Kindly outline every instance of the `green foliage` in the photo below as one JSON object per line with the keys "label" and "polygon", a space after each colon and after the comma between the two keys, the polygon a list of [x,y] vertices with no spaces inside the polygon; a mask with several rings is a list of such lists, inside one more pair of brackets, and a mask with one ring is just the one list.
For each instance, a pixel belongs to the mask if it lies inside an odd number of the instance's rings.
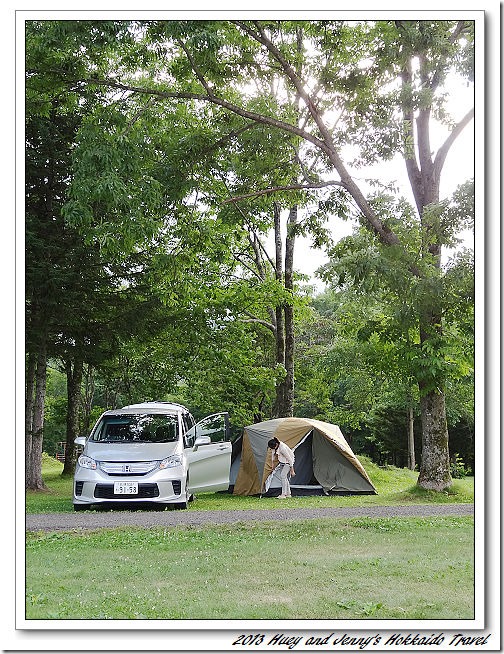
{"label": "green foliage", "polygon": [[[468,466],[473,465],[474,387],[472,355],[474,345],[471,327],[472,306],[469,298],[462,299],[464,287],[471,275],[450,276],[451,297],[460,299],[445,304],[452,307],[442,344],[428,343],[420,345],[417,322],[412,306],[411,294],[419,292],[416,287],[412,290],[401,277],[401,271],[398,266],[389,287],[363,276],[362,286],[345,282],[339,290],[337,285],[312,300],[313,316],[303,325],[298,337],[296,408],[297,415],[306,415],[339,424],[355,451],[369,453],[376,461],[407,464],[408,409],[413,408],[416,425],[415,434],[417,461],[421,452],[421,441],[419,429],[419,393],[416,382],[420,374],[445,375],[448,421],[453,440]],[[370,249],[369,239],[362,235],[358,250],[359,238],[343,241],[337,250],[340,256],[329,264],[349,275],[353,273],[353,253]]]}
{"label": "green foliage", "polygon": [[[398,20],[369,22],[360,31],[359,40],[364,53],[358,70],[349,74],[354,90],[344,96],[350,118],[345,125],[359,143],[361,150],[361,160],[367,163],[390,158],[401,148],[406,156],[410,156],[414,144],[410,140],[411,129],[407,124],[407,112],[431,107],[437,118],[447,125],[452,126],[453,122],[444,109],[443,83],[450,74],[457,73],[472,79],[473,55],[473,25],[471,21],[462,21],[458,24],[452,21]],[[399,89],[394,81],[407,68],[410,60],[421,54],[423,67],[412,67],[410,81]]]}
{"label": "green foliage", "polygon": [[[172,21],[28,21],[27,34],[28,181],[27,234],[28,343],[33,350],[46,338],[52,355],[69,361],[79,356],[99,372],[99,407],[149,397],[178,396],[198,412],[227,407],[238,424],[269,413],[276,384],[285,370],[274,361],[270,314],[278,306],[294,304],[298,323],[297,410],[366,432],[367,442],[384,450],[402,437],[395,433],[385,445],[378,431],[388,415],[390,432],[397,431],[406,408],[418,401],[417,393],[448,390],[452,397],[450,420],[470,426],[469,387],[473,373],[472,261],[469,254],[455,256],[443,270],[439,264],[439,247],[455,245],[459,231],[472,225],[474,192],[470,182],[458,189],[453,198],[417,203],[416,212],[392,185],[370,179],[365,207],[393,239],[388,245],[369,233],[369,216],[351,193],[333,153],[352,144],[354,169],[398,155],[412,156],[418,147],[411,130],[414,111],[430,112],[452,130],[454,120],[445,112],[443,81],[455,72],[471,78],[473,27],[464,21]],[[260,241],[272,228],[274,209],[294,206],[304,212],[294,231],[311,237],[316,246],[329,245],[328,221],[335,218],[362,220],[362,228],[330,249],[331,260],[323,272],[324,279],[341,293],[319,328],[319,314],[309,312],[298,287],[292,292],[276,279]],[[53,401],[47,409],[51,421],[63,405]],[[45,179],[54,180],[48,195]],[[408,69],[412,59],[422,64]]]}
{"label": "green foliage", "polygon": [[456,479],[464,478],[468,475],[468,471],[465,465],[463,460],[459,454],[455,453],[452,457],[450,468],[452,477]]}
{"label": "green foliage", "polygon": [[[407,366],[406,375],[418,381],[424,389],[445,387],[449,378],[454,379],[469,375],[472,369],[472,348],[468,326],[473,314],[472,297],[473,272],[469,253],[458,254],[448,265],[445,271],[440,271],[436,263],[423,256],[417,230],[412,229],[406,241],[411,249],[410,261],[421,261],[423,272],[421,277],[411,276],[402,253],[392,248],[383,248],[376,239],[360,229],[355,235],[341,240],[331,251],[331,261],[323,268],[323,277],[335,288],[355,288],[359,302],[365,303],[369,315],[369,304],[376,305],[371,314],[357,332],[357,339],[371,342],[374,337],[399,349],[398,361]],[[420,343],[420,317],[432,311],[439,311],[443,308],[443,330],[436,324],[432,326],[432,332]],[[461,327],[470,340],[461,347]],[[427,334],[425,322],[421,327]]]}

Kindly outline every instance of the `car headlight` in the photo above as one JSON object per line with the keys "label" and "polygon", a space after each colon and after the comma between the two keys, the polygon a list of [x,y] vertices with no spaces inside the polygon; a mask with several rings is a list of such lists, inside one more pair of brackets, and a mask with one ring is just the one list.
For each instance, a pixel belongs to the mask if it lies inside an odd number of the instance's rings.
{"label": "car headlight", "polygon": [[163,469],[175,467],[182,465],[182,456],[177,454],[176,455],[172,455],[166,458],[159,462],[159,469]]}
{"label": "car headlight", "polygon": [[84,455],[80,455],[78,459],[78,463],[80,467],[86,468],[94,470],[98,467],[96,461],[89,457]]}

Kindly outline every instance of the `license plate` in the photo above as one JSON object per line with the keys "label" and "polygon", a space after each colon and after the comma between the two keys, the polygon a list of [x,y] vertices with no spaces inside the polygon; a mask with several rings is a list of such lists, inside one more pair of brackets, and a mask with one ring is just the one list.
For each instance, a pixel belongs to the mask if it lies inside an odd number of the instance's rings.
{"label": "license plate", "polygon": [[138,482],[114,482],[114,494],[133,495],[138,494]]}

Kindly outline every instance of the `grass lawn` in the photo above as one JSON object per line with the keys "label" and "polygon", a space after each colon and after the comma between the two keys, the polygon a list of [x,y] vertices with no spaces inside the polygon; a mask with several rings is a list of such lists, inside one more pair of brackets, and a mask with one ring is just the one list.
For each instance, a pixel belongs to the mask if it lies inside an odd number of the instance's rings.
{"label": "grass lawn", "polygon": [[[117,529],[82,533],[28,534],[26,552],[26,619],[426,619],[472,619],[474,610],[473,545],[473,519],[449,518],[365,519],[310,521],[196,528]],[[278,571],[287,565],[289,575],[279,575]]]}
{"label": "grass lawn", "polygon": [[[407,469],[402,469],[391,466],[382,469],[365,457],[358,456],[378,491],[378,495],[296,497],[282,502],[283,507],[319,507],[358,506],[420,503],[472,503],[474,499],[474,479],[471,477],[455,480],[451,489],[443,493],[422,490],[416,486],[418,473]],[[72,497],[72,478],[61,478],[62,464],[50,457],[44,456],[43,465],[43,476],[48,489],[43,492],[26,492],[26,512],[31,513],[60,512],[73,512]],[[278,499],[267,498],[234,496],[226,493],[199,494],[188,510],[211,510],[270,509],[278,506]]]}
{"label": "grass lawn", "polygon": [[[223,619],[345,619],[473,619],[474,610],[474,518],[439,517],[435,518],[369,518],[246,524],[223,526],[140,529],[134,528],[106,529],[90,532],[27,533],[26,545],[26,619],[46,619]],[[473,478],[456,480],[449,493],[428,493],[416,488],[417,472],[389,467],[382,469],[361,457],[379,493],[375,496],[296,497],[282,502],[282,507],[357,506],[438,502],[473,502]],[[45,456],[43,470],[47,491],[27,494],[27,512],[73,512],[71,497],[72,480],[61,478],[62,464]],[[219,493],[199,495],[189,510],[278,508],[278,500],[272,498],[242,497]],[[284,577],[277,573],[286,565],[290,573]]]}

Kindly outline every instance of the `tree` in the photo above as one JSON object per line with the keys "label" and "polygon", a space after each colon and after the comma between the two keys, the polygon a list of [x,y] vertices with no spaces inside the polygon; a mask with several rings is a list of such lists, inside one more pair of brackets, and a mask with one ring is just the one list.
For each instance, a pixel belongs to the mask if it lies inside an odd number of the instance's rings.
{"label": "tree", "polygon": [[[169,240],[186,254],[177,253],[178,283],[182,281],[181,271],[187,271],[207,247],[214,247],[213,258],[222,259],[222,244],[211,243],[206,232],[206,212],[215,211],[212,226],[224,239],[243,275],[252,274],[252,284],[260,280],[264,288],[264,298],[257,315],[233,302],[233,287],[226,284],[230,305],[236,306],[235,317],[268,327],[274,335],[276,346],[276,371],[278,379],[274,411],[275,415],[291,415],[293,410],[294,359],[293,266],[297,206],[289,208],[284,260],[282,251],[280,201],[238,207],[229,201],[231,192],[240,193],[261,176],[279,182],[292,177],[292,170],[282,171],[271,151],[278,157],[279,151],[289,150],[287,161],[293,158],[294,148],[284,134],[270,135],[256,131],[247,141],[235,145],[236,134],[243,130],[243,126],[207,116],[201,122],[201,108],[196,107],[193,112],[184,107],[167,112],[137,97],[128,103],[124,101],[118,111],[116,97],[111,97],[107,107],[100,108],[81,130],[76,156],[72,196],[65,209],[68,222],[86,230],[92,228],[103,247],[116,253],[135,246],[146,235],[133,230],[127,216],[134,217],[135,224],[146,226],[150,216],[166,231],[168,250],[172,250]],[[277,234],[275,257],[270,258],[261,242],[261,233],[273,223]],[[166,204],[159,200],[160,195],[145,193],[147,170],[149,187],[159,190],[162,185]],[[215,143],[233,144],[236,150],[231,157],[225,156]],[[229,234],[224,236],[217,225],[228,227]],[[279,304],[268,311],[268,306],[276,297]],[[273,291],[272,271],[278,287]],[[113,238],[108,230],[114,225]],[[260,140],[266,136],[266,147]],[[266,304],[267,319],[263,316]],[[259,297],[255,288],[252,295]],[[161,112],[161,127],[158,119]]]}
{"label": "tree", "polygon": [[[78,432],[78,415],[83,367],[85,363],[96,363],[114,352],[118,336],[134,324],[134,320],[124,320],[114,334],[109,327],[120,312],[124,318],[134,309],[129,305],[139,271],[144,262],[139,252],[115,262],[101,252],[97,239],[88,238],[65,221],[63,211],[71,183],[71,158],[78,132],[91,106],[99,100],[98,96],[88,97],[85,92],[76,94],[58,81],[51,71],[54,65],[66,65],[68,70],[85,70],[85,65],[69,56],[69,41],[75,46],[75,32],[59,29],[59,23],[46,24],[35,21],[27,26],[26,197],[26,320],[27,344],[26,407],[26,486],[32,489],[42,489],[41,458],[43,444],[47,368],[49,357],[60,358],[67,376],[67,413],[65,474],[72,473],[74,439]],[[101,49],[107,42],[106,28],[102,27],[99,35],[92,30],[83,37],[98,46],[94,63],[107,56]],[[34,62],[43,69],[34,73]]]}
{"label": "tree", "polygon": [[[471,76],[472,44],[472,23],[443,21],[379,21],[375,23],[348,23],[333,21],[150,21],[132,25],[127,38],[134,34],[139,46],[134,55],[123,59],[114,77],[102,70],[93,75],[77,77],[60,70],[61,77],[71,84],[86,84],[89,88],[114,90],[138,98],[152,98],[155,103],[179,101],[201,113],[204,106],[213,107],[215,118],[231,113],[241,118],[243,130],[256,123],[301,139],[304,161],[311,160],[308,180],[283,186],[283,190],[328,189],[328,200],[348,214],[348,205],[356,206],[358,219],[375,234],[382,248],[400,255],[412,279],[434,291],[422,296],[430,301],[415,308],[419,321],[422,349],[431,354],[431,363],[416,380],[421,393],[423,448],[419,485],[438,490],[450,485],[448,438],[443,382],[436,363],[443,359],[442,308],[435,280],[439,277],[442,234],[437,228],[440,177],[451,145],[472,117],[472,110],[456,123],[450,123],[443,114],[443,83],[453,68],[465,76]],[[402,150],[415,200],[422,240],[421,261],[409,251],[400,232],[401,216],[396,224],[365,186],[355,181],[344,145],[349,141],[359,148],[358,163],[383,161]],[[448,125],[448,137],[433,156],[429,126],[434,113]],[[275,79],[284,94],[280,104],[260,86],[257,96],[251,89],[274,69]],[[263,193],[279,189],[261,189]]]}
{"label": "tree", "polygon": [[44,414],[47,366],[51,343],[55,337],[54,320],[61,309],[60,302],[61,260],[64,256],[66,241],[61,236],[58,214],[64,189],[63,180],[67,173],[65,165],[68,145],[68,130],[73,131],[72,121],[58,119],[54,113],[48,117],[30,116],[27,122],[27,161],[26,170],[27,188],[26,211],[26,298],[27,304],[26,325],[27,343],[26,404],[26,484],[29,489],[43,489],[40,463],[43,444]]}
{"label": "tree", "polygon": [[[434,374],[446,390],[451,424],[458,420],[456,407],[474,383],[474,271],[471,250],[461,249],[442,265],[435,283],[420,283],[404,269],[403,260],[392,251],[383,252],[377,238],[362,228],[334,246],[330,252],[330,261],[320,272],[337,294],[326,294],[324,304],[319,298],[314,302],[326,315],[332,315],[339,326],[335,332],[340,338],[325,344],[326,351],[322,366],[329,369],[332,377],[345,383],[345,398],[356,411],[357,423],[361,420],[371,425],[368,418],[381,403],[381,423],[387,406],[402,408],[410,417],[409,441],[412,441],[412,411],[416,404],[415,380]],[[446,202],[443,211],[443,232],[445,241],[454,244],[454,236],[461,226],[470,226],[473,214],[472,184],[465,184],[457,190],[451,202]],[[417,307],[429,305],[434,290],[443,309],[444,334],[437,353],[429,350],[421,340]],[[422,252],[421,232],[416,228],[414,214],[410,211],[410,220],[402,226],[401,238],[411,252]],[[407,216],[406,207],[400,210],[395,207],[394,198],[381,198],[387,205],[389,213]],[[371,395],[378,394],[379,400],[366,396],[365,388],[371,388]],[[378,382],[378,390],[367,382],[368,377]],[[358,413],[359,407],[364,407],[369,402],[360,419]],[[410,445],[410,466],[413,466],[413,450]],[[345,421],[344,409],[339,419]]]}
{"label": "tree", "polygon": [[[357,241],[367,246],[368,260],[376,259],[368,233],[338,244],[339,258],[328,263],[327,277],[338,280],[345,271],[344,280],[312,299],[312,316],[300,328],[298,347],[296,403],[302,415],[331,420],[340,425],[356,450],[367,453],[380,464],[387,463],[414,468],[413,454],[420,454],[419,431],[414,424],[420,416],[419,392],[415,384],[415,368],[423,363],[419,345],[418,327],[408,316],[411,300],[404,288],[395,294],[381,286],[379,273],[361,275],[359,284],[351,277],[363,257],[349,248]],[[471,272],[470,257],[459,255],[449,263],[445,272],[445,307],[450,306],[450,338],[445,341],[445,358],[450,364],[444,368],[447,403],[447,418],[453,443],[452,452],[461,455],[466,466],[472,468],[474,459],[471,426],[474,381],[473,368],[473,349]],[[401,271],[392,269],[388,273],[400,288]]]}
{"label": "tree", "polygon": [[[407,343],[401,339],[401,332],[393,322],[397,305],[391,306],[380,293],[372,294],[364,289],[360,292],[348,285],[341,289],[329,290],[311,300],[314,314],[311,320],[304,328],[299,338],[301,357],[298,366],[300,373],[297,390],[308,404],[305,413],[321,418],[325,416],[342,427],[349,438],[358,450],[367,452],[380,463],[387,462],[414,468],[414,443],[409,442],[412,414],[417,414],[418,395],[415,391],[414,380],[407,355]],[[401,456],[405,451],[410,456]],[[374,443],[371,450],[368,443]]]}

